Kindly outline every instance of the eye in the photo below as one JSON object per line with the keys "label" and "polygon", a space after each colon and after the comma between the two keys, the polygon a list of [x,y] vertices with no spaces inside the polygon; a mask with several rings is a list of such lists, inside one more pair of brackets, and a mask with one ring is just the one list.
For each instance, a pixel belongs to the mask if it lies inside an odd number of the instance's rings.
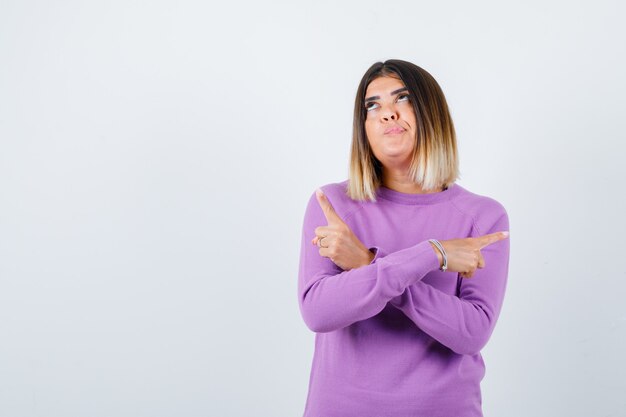
{"label": "eye", "polygon": [[409,95],[407,94],[400,94],[398,97],[398,101],[405,101],[409,99]]}
{"label": "eye", "polygon": [[375,108],[371,105],[377,105],[377,104],[373,102],[370,102],[366,103],[365,107],[366,111],[370,111],[371,110]]}

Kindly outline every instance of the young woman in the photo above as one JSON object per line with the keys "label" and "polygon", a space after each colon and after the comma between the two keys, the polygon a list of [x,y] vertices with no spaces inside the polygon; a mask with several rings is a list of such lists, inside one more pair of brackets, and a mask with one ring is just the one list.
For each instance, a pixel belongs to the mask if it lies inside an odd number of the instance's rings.
{"label": "young woman", "polygon": [[304,215],[298,283],[299,307],[306,325],[317,334],[304,417],[482,417],[480,382],[486,372],[480,352],[492,334],[504,300],[509,260],[508,217],[505,208],[493,198],[475,194],[455,183],[459,176],[455,131],[443,92],[433,77],[426,70],[406,61],[390,60],[373,64],[362,77],[355,101],[349,180],[325,185],[311,195]]}

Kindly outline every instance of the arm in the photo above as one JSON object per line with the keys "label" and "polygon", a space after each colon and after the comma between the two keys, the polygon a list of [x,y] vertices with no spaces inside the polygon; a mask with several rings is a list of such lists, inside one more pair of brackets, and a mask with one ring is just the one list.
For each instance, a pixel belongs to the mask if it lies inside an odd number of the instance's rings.
{"label": "arm", "polygon": [[[423,331],[456,353],[472,355],[478,353],[485,346],[493,331],[503,303],[508,274],[510,238],[506,238],[481,249],[485,262],[485,267],[476,270],[472,278],[460,278],[459,296],[447,294],[423,282],[417,282],[406,289],[404,293],[389,302],[402,311]],[[472,237],[499,231],[509,230],[508,216],[505,212],[484,234],[479,230],[475,230]]]}
{"label": "arm", "polygon": [[380,248],[374,247],[370,249],[376,253],[371,263],[361,267],[344,271],[333,263],[330,259],[319,254],[319,248],[311,243],[315,235],[314,229],[327,221],[314,193],[309,200],[306,210],[303,223],[298,283],[299,306],[305,323],[313,332],[330,332],[371,317],[383,310],[389,300],[402,294],[409,285],[417,283],[429,272],[439,267],[439,260],[430,243],[426,241],[390,254],[384,254]]}

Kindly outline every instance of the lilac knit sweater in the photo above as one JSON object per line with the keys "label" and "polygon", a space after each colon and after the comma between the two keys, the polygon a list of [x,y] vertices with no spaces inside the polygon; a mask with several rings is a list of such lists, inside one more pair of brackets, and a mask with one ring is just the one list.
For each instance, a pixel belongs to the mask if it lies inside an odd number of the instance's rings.
{"label": "lilac knit sweater", "polygon": [[496,242],[481,249],[486,267],[476,270],[472,278],[460,278],[456,272],[440,272],[437,254],[427,239],[444,240],[478,236],[509,229],[508,217],[503,205],[491,198],[475,194],[455,183],[443,192],[427,194],[406,194],[382,186],[377,192],[377,202],[356,202],[346,195],[347,180],[321,187],[336,211],[366,247],[375,252],[375,259],[368,265],[344,272],[328,258],[320,256],[318,247],[311,243],[316,227],[328,224],[313,192],[304,214],[298,282],[298,297],[301,314],[307,326],[315,333],[315,345],[304,417],[482,417],[480,382],[485,374],[485,366],[480,353],[492,334],[503,303],[508,273],[510,237]]}

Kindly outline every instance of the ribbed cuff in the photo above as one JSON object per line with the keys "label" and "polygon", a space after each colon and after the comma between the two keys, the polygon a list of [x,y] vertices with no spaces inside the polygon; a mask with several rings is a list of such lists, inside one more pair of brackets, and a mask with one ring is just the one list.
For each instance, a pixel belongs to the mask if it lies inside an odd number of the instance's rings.
{"label": "ribbed cuff", "polygon": [[425,240],[417,244],[380,257],[376,263],[378,275],[380,279],[381,293],[390,299],[402,293],[406,287],[419,281],[427,274],[432,271],[437,269],[439,264],[438,258],[430,242]]}

